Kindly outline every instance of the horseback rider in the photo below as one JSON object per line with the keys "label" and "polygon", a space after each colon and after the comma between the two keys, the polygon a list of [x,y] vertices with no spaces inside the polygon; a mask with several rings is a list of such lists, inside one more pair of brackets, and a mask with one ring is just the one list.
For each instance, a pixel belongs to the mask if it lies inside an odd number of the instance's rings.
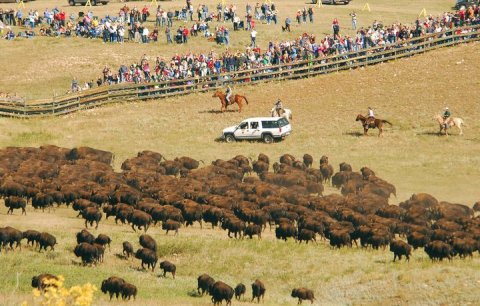
{"label": "horseback rider", "polygon": [[232,95],[232,89],[228,84],[226,92],[226,100],[229,105],[230,103],[230,98]]}
{"label": "horseback rider", "polygon": [[443,124],[445,129],[449,128],[448,127],[448,124],[450,120],[451,114],[451,112],[450,112],[448,107],[445,107],[443,115],[443,120],[444,120]]}
{"label": "horseback rider", "polygon": [[368,111],[367,120],[365,120],[365,127],[369,128],[368,127],[369,125],[375,121],[375,115],[373,109],[370,107],[368,107]]}
{"label": "horseback rider", "polygon": [[281,110],[283,109],[283,105],[281,100],[279,98],[275,104],[275,111],[277,114],[277,116],[280,116],[281,114]]}

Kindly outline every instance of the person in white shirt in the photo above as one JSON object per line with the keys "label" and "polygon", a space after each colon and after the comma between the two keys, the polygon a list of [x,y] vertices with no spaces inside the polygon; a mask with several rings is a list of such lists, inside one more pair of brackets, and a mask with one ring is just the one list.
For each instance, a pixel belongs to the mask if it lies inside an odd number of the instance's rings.
{"label": "person in white shirt", "polygon": [[143,31],[142,36],[143,43],[148,43],[148,41],[149,31],[147,27],[144,27]]}
{"label": "person in white shirt", "polygon": [[252,29],[251,34],[251,47],[254,48],[256,47],[256,41],[257,31],[254,30],[256,29]]}

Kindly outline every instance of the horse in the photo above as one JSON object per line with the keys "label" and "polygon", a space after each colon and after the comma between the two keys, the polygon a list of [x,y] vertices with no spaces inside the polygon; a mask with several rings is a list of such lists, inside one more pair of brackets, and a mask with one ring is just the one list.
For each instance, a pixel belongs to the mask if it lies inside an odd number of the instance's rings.
{"label": "horse", "polygon": [[447,126],[445,126],[444,120],[442,116],[438,114],[434,116],[434,120],[437,120],[439,124],[440,129],[438,134],[442,134],[442,130],[446,131],[445,132],[446,137],[448,134],[447,129],[456,126],[460,131],[459,135],[463,135],[463,132],[462,125],[465,125],[463,119],[456,117],[450,117],[447,121]]}
{"label": "horse", "polygon": [[223,113],[227,108],[230,105],[237,103],[239,107],[239,112],[242,112],[243,102],[241,101],[245,100],[245,101],[248,106],[248,101],[246,97],[241,95],[235,94],[237,95],[232,95],[230,98],[230,102],[228,103],[226,99],[226,94],[220,91],[216,91],[213,95],[212,97],[217,97],[220,99],[221,103],[221,112]]}
{"label": "horse", "polygon": [[291,121],[293,117],[292,116],[292,111],[289,109],[283,108],[279,110],[279,112],[278,113],[276,107],[275,107],[271,109],[271,116],[274,117],[282,117],[288,120],[289,121]]}
{"label": "horse", "polygon": [[380,119],[375,118],[372,122],[371,120],[368,125],[365,125],[365,122],[369,119],[362,115],[363,114],[358,114],[356,118],[356,121],[361,121],[362,125],[364,129],[364,136],[366,136],[369,128],[378,128],[379,132],[378,137],[382,136],[383,131],[383,127],[385,123],[389,124],[391,127],[392,125],[393,124],[386,120]]}

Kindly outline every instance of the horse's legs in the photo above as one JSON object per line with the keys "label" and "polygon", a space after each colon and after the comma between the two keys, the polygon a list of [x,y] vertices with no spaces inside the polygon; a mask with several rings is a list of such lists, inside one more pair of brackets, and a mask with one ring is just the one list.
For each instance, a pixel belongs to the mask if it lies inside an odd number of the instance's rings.
{"label": "horse's legs", "polygon": [[459,135],[463,135],[463,130],[461,126],[461,123],[458,125],[457,126],[460,131]]}
{"label": "horse's legs", "polygon": [[239,113],[241,113],[242,109],[242,102],[241,101],[237,101],[237,103],[239,107]]}

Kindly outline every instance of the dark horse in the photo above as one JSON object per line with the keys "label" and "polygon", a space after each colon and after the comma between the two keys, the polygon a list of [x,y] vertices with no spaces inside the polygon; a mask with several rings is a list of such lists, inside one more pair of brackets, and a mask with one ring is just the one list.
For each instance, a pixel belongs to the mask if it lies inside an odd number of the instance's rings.
{"label": "dark horse", "polygon": [[243,102],[241,101],[245,100],[246,104],[248,104],[248,101],[246,97],[241,95],[232,95],[230,98],[230,102],[228,103],[226,99],[226,95],[222,92],[220,91],[216,91],[213,95],[213,97],[217,97],[220,99],[221,103],[221,111],[223,112],[226,110],[227,106],[237,103],[239,107],[239,112],[242,112]]}
{"label": "dark horse", "polygon": [[389,124],[391,127],[392,125],[389,121],[375,118],[374,120],[370,120],[368,126],[364,123],[369,119],[362,115],[363,114],[358,114],[356,118],[356,121],[361,121],[362,125],[364,129],[364,135],[367,135],[368,129],[371,128],[378,128],[379,130],[379,137],[382,136],[383,131],[383,127],[385,123]]}

